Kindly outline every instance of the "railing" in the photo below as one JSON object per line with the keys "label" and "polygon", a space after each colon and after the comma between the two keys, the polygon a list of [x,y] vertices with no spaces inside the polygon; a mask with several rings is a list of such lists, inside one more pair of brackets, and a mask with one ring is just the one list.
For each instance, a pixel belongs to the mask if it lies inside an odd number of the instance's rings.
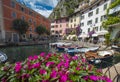
{"label": "railing", "polygon": [[[103,75],[104,75],[108,77],[113,81],[111,82],[120,82],[120,72],[118,71],[120,68],[117,68],[117,64],[112,63],[114,64],[110,63],[112,62],[103,61],[103,59],[99,66],[101,67],[97,67],[101,69],[102,69]],[[103,67],[103,65],[106,65],[106,67]],[[113,73],[114,71],[114,75]],[[119,64],[120,64],[120,63],[119,62]]]}

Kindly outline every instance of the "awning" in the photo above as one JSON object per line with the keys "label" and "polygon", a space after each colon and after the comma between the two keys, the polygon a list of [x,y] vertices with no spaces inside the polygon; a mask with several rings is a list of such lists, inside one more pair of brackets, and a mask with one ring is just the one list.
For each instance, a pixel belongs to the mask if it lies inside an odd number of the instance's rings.
{"label": "awning", "polygon": [[90,37],[86,34],[82,34],[77,37],[81,38],[85,38]]}
{"label": "awning", "polygon": [[97,37],[99,35],[96,33],[91,36],[93,37]]}
{"label": "awning", "polygon": [[95,33],[99,35],[104,35],[108,33],[108,31],[104,30],[103,31],[99,31]]}

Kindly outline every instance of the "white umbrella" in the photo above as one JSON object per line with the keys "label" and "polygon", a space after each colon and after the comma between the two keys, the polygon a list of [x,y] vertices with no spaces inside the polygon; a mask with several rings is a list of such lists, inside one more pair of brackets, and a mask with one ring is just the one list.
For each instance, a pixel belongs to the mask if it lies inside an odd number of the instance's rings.
{"label": "white umbrella", "polygon": [[97,37],[99,35],[96,33],[91,36],[93,37]]}

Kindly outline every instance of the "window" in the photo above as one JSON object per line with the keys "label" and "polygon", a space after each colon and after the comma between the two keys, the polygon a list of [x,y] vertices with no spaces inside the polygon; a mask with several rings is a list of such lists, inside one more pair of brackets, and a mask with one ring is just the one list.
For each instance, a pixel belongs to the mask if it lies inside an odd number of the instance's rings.
{"label": "window", "polygon": [[98,23],[98,18],[96,18],[95,21],[95,23]]}
{"label": "window", "polygon": [[74,24],[74,27],[76,27],[76,24]]}
{"label": "window", "polygon": [[59,25],[56,25],[56,29],[58,26]]}
{"label": "window", "polygon": [[54,30],[52,30],[52,33],[54,33]]}
{"label": "window", "polygon": [[34,25],[36,28],[36,22],[34,20]]}
{"label": "window", "polygon": [[20,7],[20,9],[23,13],[25,11],[23,7]]}
{"label": "window", "polygon": [[29,23],[32,23],[32,19],[29,19]]}
{"label": "window", "polygon": [[23,16],[20,17],[22,18],[20,19],[25,20],[25,17]]}
{"label": "window", "polygon": [[84,26],[84,23],[81,23],[81,27]]}
{"label": "window", "polygon": [[101,21],[106,20],[108,18],[106,17],[108,16],[104,15],[102,16],[101,17]]}
{"label": "window", "polygon": [[11,1],[11,7],[14,8],[15,8],[16,5],[14,1]]}
{"label": "window", "polygon": [[60,30],[59,33],[62,33],[62,30]]}
{"label": "window", "polygon": [[66,27],[68,27],[68,24],[66,24]]}
{"label": "window", "polygon": [[73,22],[72,18],[71,21],[72,22]]}
{"label": "window", "polygon": [[88,32],[90,32],[90,28],[88,28]]}
{"label": "window", "polygon": [[31,11],[29,11],[29,15],[32,15],[34,13]]}
{"label": "window", "polygon": [[96,9],[96,14],[100,13],[99,12],[99,8]]}
{"label": "window", "polygon": [[74,22],[76,22],[76,19],[74,19]]}
{"label": "window", "polygon": [[106,10],[107,8],[107,4],[105,4],[103,10]]}
{"label": "window", "polygon": [[61,27],[62,27],[61,23],[60,26]]}
{"label": "window", "polygon": [[93,12],[89,12],[91,13],[88,13],[88,17],[91,17],[93,14]]}
{"label": "window", "polygon": [[95,27],[95,30],[98,31],[98,27]]}
{"label": "window", "polygon": [[81,20],[85,19],[84,18],[84,14],[82,17],[81,15]]}
{"label": "window", "polygon": [[92,24],[92,20],[90,20],[87,22],[87,26],[88,25]]}
{"label": "window", "polygon": [[102,28],[104,27],[100,26],[100,31],[104,29]]}
{"label": "window", "polygon": [[71,27],[72,29],[72,24]]}
{"label": "window", "polygon": [[29,37],[32,38],[32,34],[29,34]]}
{"label": "window", "polygon": [[16,12],[12,12],[12,18],[16,18]]}
{"label": "window", "polygon": [[54,26],[50,27],[53,28],[54,28]]}
{"label": "window", "polygon": [[33,32],[32,31],[32,27],[29,27],[29,31]]}

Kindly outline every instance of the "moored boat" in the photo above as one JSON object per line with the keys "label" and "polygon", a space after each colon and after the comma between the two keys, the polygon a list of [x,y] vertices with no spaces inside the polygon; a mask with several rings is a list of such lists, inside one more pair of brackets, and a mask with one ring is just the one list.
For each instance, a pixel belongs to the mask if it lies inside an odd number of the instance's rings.
{"label": "moored boat", "polygon": [[0,51],[0,63],[5,62],[7,59],[7,55],[4,53]]}
{"label": "moored boat", "polygon": [[112,60],[114,52],[113,50],[108,50],[104,51],[99,51],[95,52],[89,51],[85,53],[85,56],[89,63],[96,64],[98,64],[102,62],[108,62]]}

